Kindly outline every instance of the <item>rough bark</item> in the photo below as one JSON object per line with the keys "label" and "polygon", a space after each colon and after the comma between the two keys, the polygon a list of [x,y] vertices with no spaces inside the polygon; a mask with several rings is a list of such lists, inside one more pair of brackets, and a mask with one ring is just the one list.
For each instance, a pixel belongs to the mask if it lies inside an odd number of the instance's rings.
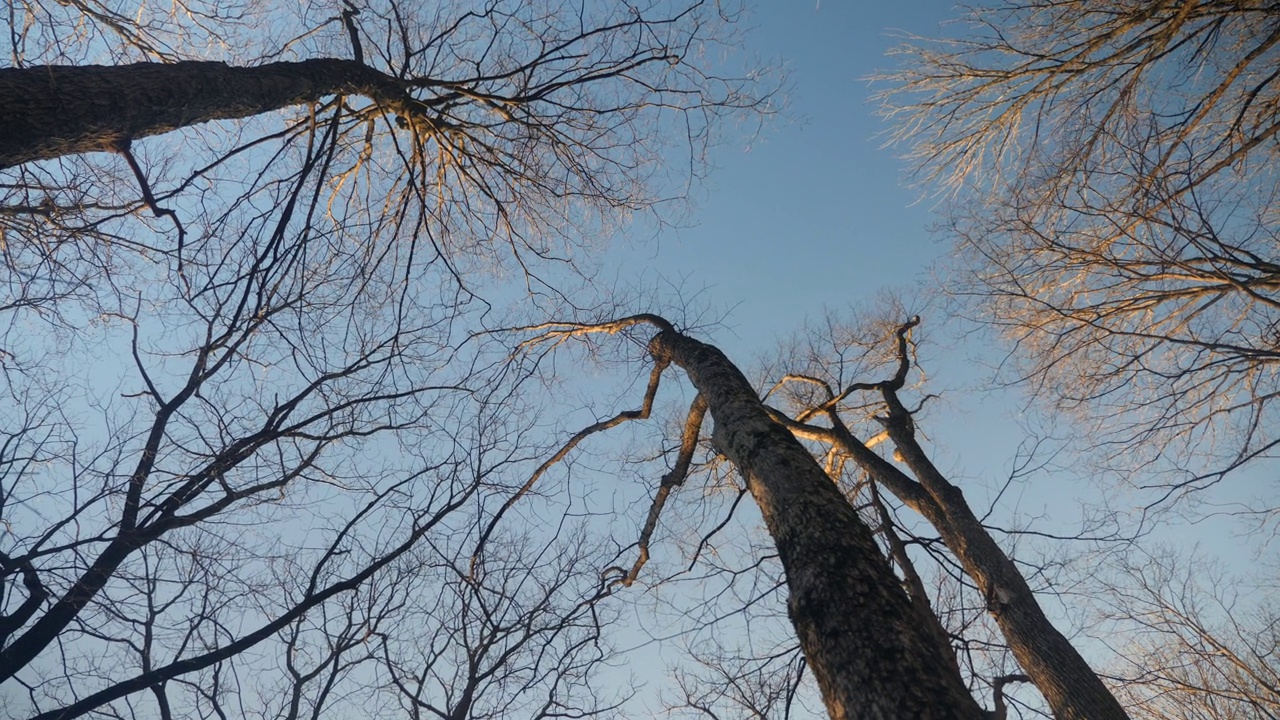
{"label": "rough bark", "polygon": [[45,66],[0,69],[0,169],[32,161],[79,153],[114,150],[131,140],[215,120],[244,118],[338,94],[359,94],[383,104],[403,104],[409,100],[402,82],[355,61],[338,59],[313,59],[299,62],[280,62],[251,67],[232,67],[220,62],[141,63],[117,66]]}
{"label": "rough bark", "polygon": [[[1126,712],[1066,637],[1049,621],[1019,569],[992,537],[967,502],[960,488],[950,483],[934,465],[916,439],[913,417],[896,393],[904,386],[910,365],[906,335],[919,321],[918,316],[900,328],[897,334],[899,366],[893,379],[863,387],[880,391],[889,412],[881,419],[902,460],[915,476],[915,480],[878,455],[853,435],[832,403],[824,409],[832,427],[822,428],[794,421],[771,408],[771,416],[802,437],[833,444],[878,483],[927,520],[937,530],[946,545],[987,600],[988,608],[1021,666],[1046,699],[1057,720],[1128,720]],[[1001,684],[994,688],[998,707],[1003,701]],[[1006,676],[1006,682],[1021,676]]]}
{"label": "rough bark", "polygon": [[890,407],[887,428],[904,461],[920,481],[935,506],[934,512],[926,515],[986,598],[989,611],[996,621],[1020,665],[1045,698],[1057,720],[1127,720],[1128,716],[1118,702],[1070,642],[1047,618],[1019,569],[994,540],[971,509],[960,488],[948,482],[928,458],[916,440],[910,414],[894,395],[888,394]]}
{"label": "rough bark", "polygon": [[773,420],[746,378],[719,350],[667,328],[654,337],[649,348],[659,362],[669,360],[683,369],[706,401],[715,423],[714,443],[743,474],[777,547],[787,578],[789,613],[809,666],[817,681],[830,715],[834,720],[975,719],[985,715],[963,685],[947,655],[952,652],[916,620],[911,604],[868,529],[813,458],[788,430]]}
{"label": "rough bark", "polygon": [[960,489],[947,481],[925,456],[908,427],[891,414],[891,433],[905,462],[922,480],[919,484],[869,450],[840,427],[830,435],[873,479],[930,522],[988,601],[988,607],[1016,659],[1050,705],[1055,718],[1062,720],[1127,720],[1127,714],[1067,638],[1047,618],[1019,569],[997,544],[969,506]]}

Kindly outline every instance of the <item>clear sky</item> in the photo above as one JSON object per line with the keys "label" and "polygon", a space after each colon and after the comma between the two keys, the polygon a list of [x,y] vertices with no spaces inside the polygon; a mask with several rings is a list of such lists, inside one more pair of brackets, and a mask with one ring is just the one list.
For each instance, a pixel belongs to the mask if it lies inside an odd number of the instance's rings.
{"label": "clear sky", "polygon": [[691,230],[665,235],[647,259],[650,266],[670,278],[690,275],[692,287],[706,287],[705,299],[714,309],[729,310],[727,324],[736,334],[717,338],[727,350],[757,348],[760,342],[793,330],[801,318],[872,295],[880,288],[907,283],[921,277],[926,264],[944,250],[925,230],[930,221],[928,202],[917,202],[921,193],[904,187],[903,166],[883,144],[884,123],[876,114],[867,77],[890,64],[885,51],[898,44],[894,32],[937,33],[939,23],[953,16],[950,0],[916,0],[904,3],[854,2],[761,2],[749,18],[748,48],[766,62],[782,62],[792,80],[783,115],[744,152],[740,144],[720,148]]}

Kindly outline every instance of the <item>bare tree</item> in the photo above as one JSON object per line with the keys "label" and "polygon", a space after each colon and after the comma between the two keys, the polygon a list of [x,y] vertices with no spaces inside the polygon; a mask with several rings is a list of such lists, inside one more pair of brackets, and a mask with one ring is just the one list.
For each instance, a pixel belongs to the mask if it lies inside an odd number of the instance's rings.
{"label": "bare tree", "polygon": [[[527,438],[519,391],[522,379],[500,367],[488,372],[480,355],[448,351],[448,323],[466,320],[458,306],[441,313],[400,295],[427,294],[443,278],[423,277],[388,295],[349,296],[353,268],[311,266],[301,278],[289,263],[264,261],[274,247],[269,243],[199,296],[100,323],[100,346],[132,361],[132,375],[114,376],[119,367],[83,368],[76,358],[44,366],[54,377],[13,373],[8,388],[27,409],[6,417],[3,485],[5,594],[0,672],[12,716],[74,717],[100,710],[139,716],[250,707],[279,672],[292,690],[284,718],[335,713],[332,701],[366,685],[362,668],[380,660],[369,642],[409,616],[405,605],[431,581],[484,594],[514,581],[481,562],[472,577],[432,576],[421,570],[428,549],[461,566],[490,520],[543,447]],[[489,619],[509,624],[540,623],[562,605],[552,607],[495,611]],[[451,634],[440,641],[444,657],[430,669],[440,675],[472,636]],[[539,660],[543,671],[579,677],[574,652]],[[598,568],[585,568],[565,555],[562,573],[596,578],[583,603],[600,599]],[[510,655],[500,654],[471,671],[492,674]],[[454,701],[455,717],[470,717],[477,701]],[[404,625],[400,641],[439,626]],[[538,584],[532,558],[517,563]],[[571,603],[568,619],[588,611]],[[394,309],[375,313],[364,302]]]}
{"label": "bare tree", "polygon": [[[687,370],[697,394],[683,427],[679,453],[659,486],[640,534],[640,559],[622,580],[629,584],[647,561],[658,517],[688,473],[705,409],[716,419],[711,446],[742,471],[777,548],[778,568],[766,548],[756,548],[736,566],[717,548],[715,562],[730,563],[718,571],[732,587],[742,579],[744,589],[729,591],[728,604],[717,600],[707,627],[723,629],[731,616],[737,632],[758,633],[746,655],[708,629],[708,647],[694,647],[704,670],[683,674],[676,706],[711,717],[726,706],[754,717],[790,717],[806,672],[812,672],[833,716],[853,712],[840,683],[853,683],[869,694],[874,686],[854,657],[834,657],[823,641],[835,642],[842,652],[868,653],[863,642],[889,624],[881,608],[853,609],[843,601],[827,600],[814,620],[801,611],[811,594],[826,593],[824,586],[841,582],[824,545],[793,540],[794,534],[823,533],[828,523],[852,535],[855,522],[868,545],[829,553],[881,568],[874,581],[894,585],[892,612],[911,626],[916,646],[933,656],[928,672],[956,679],[962,674],[950,644],[964,647],[968,677],[980,686],[990,686],[996,717],[1007,716],[1009,683],[1034,682],[1056,718],[1127,718],[1125,711],[1067,638],[1048,620],[1022,570],[998,544],[957,486],[947,480],[929,458],[915,428],[914,411],[900,398],[912,368],[909,336],[919,319],[890,327],[872,339],[850,345],[846,332],[828,339],[835,357],[807,357],[766,395],[779,397],[794,417],[762,404],[743,376],[717,350],[677,332],[662,318],[644,315],[599,324],[557,324],[537,327],[527,352],[602,333],[632,332],[637,326],[654,325],[660,332],[645,346],[655,360],[642,408],[590,427],[579,437],[650,416],[660,376],[669,362]],[[953,572],[958,582],[955,599],[937,598],[918,570],[909,543],[924,547],[933,542],[944,576]],[[769,610],[780,592],[786,595],[787,612],[799,638],[799,647],[768,640]],[[939,537],[922,536],[903,524],[879,493],[886,489]],[[795,499],[816,468],[824,491],[813,498]],[[846,631],[839,624],[846,615],[877,619]],[[777,451],[795,462],[772,467],[766,459]],[[694,560],[727,519],[697,542]],[[997,656],[1007,647],[1019,665],[1011,669]],[[974,647],[995,660],[981,665],[973,662]],[[946,621],[941,623],[932,600],[944,600]],[[758,477],[786,478],[783,491]],[[988,617],[997,644],[992,646],[981,617]],[[879,429],[864,440],[856,433],[869,425]],[[897,465],[877,450],[892,445]],[[888,380],[868,381],[878,370],[888,373]],[[823,632],[810,634],[808,623],[822,623]],[[886,554],[898,573],[886,572]],[[859,708],[878,701],[862,697]],[[813,443],[807,449],[796,443],[796,438]]]}
{"label": "bare tree", "polygon": [[1276,611],[1274,577],[1269,587],[1228,577],[1203,560],[1188,559],[1167,551],[1146,552],[1121,565],[1119,575],[1107,582],[1098,594],[1105,623],[1101,627],[1111,633],[1112,647],[1120,656],[1112,668],[1120,693],[1136,717],[1157,720],[1226,720],[1280,717],[1280,619]]}
{"label": "bare tree", "polygon": [[1063,409],[1088,411],[1113,460],[1212,457],[1207,470],[1191,469],[1165,486],[1168,496],[1206,486],[1247,461],[1276,454],[1278,297],[1276,135],[1280,90],[1276,70],[1280,13],[1266,2],[1072,0],[1064,2],[997,3],[970,11],[967,32],[952,41],[911,40],[885,97],[895,140],[905,145],[923,178],[948,189],[946,229],[958,239],[958,293],[974,297],[979,317],[1007,335],[1020,362],[1018,377]]}
{"label": "bare tree", "polygon": [[[642,409],[615,416],[619,421],[648,418],[663,370],[674,364],[685,372],[697,393],[676,465],[662,484],[682,482],[704,407],[714,419],[713,444],[744,477],[776,547],[786,577],[788,615],[832,719],[896,717],[944,718],[984,716],[963,684],[949,646],[920,618],[878,547],[870,529],[816,461],[785,426],[775,421],[745,377],[719,350],[676,330],[667,320],[654,315],[637,316],[594,324],[554,323],[525,329],[538,334],[523,346],[535,350],[600,333],[616,334],[639,327],[657,329],[645,345],[654,362]],[[654,519],[667,499],[660,492],[640,538],[641,562],[622,581],[631,580],[645,559]],[[618,424],[604,421],[583,432],[598,432]]]}
{"label": "bare tree", "polygon": [[[201,264],[218,262],[227,236],[256,242],[274,230],[264,208],[278,207],[293,226],[323,230],[371,258],[392,254],[420,263],[445,262],[467,291],[491,273],[515,270],[532,293],[556,295],[558,282],[544,276],[580,262],[576,248],[601,236],[630,214],[681,196],[702,167],[703,154],[725,114],[768,109],[747,79],[711,75],[695,56],[730,36],[732,12],[717,4],[589,5],[496,0],[487,3],[425,6],[375,2],[343,11],[310,9],[291,22],[288,8],[265,8],[281,35],[246,31],[258,8],[218,6],[214,18],[200,12],[152,23],[148,8],[117,16],[85,4],[28,4],[26,17],[11,16],[15,67],[0,71],[6,166],[0,207],[11,298],[0,304],[19,318],[74,328],[82,324],[65,301],[74,297],[92,315],[111,311],[134,263],[163,264],[195,292]],[[79,22],[85,30],[60,41],[56,29]],[[659,168],[687,168],[686,177],[670,176]],[[206,56],[210,46],[223,49],[214,62]]]}
{"label": "bare tree", "polygon": [[[849,371],[827,357],[811,359],[805,368],[785,374],[775,388],[792,409],[793,417],[776,412],[773,417],[799,437],[825,445],[839,462],[848,461],[930,524],[976,588],[1021,668],[1045,697],[1056,718],[1125,718],[1125,711],[1071,643],[1047,618],[1021,570],[997,543],[961,490],[938,469],[918,435],[914,411],[901,398],[911,370],[910,333],[921,321],[918,316],[891,329],[891,335],[872,342],[872,353],[885,357],[874,345],[893,347],[890,363],[883,363],[888,379],[873,381],[858,377],[838,386],[830,380]],[[946,633],[937,623],[926,591],[892,525],[892,521],[881,504],[879,511],[886,544],[902,569],[920,618],[945,638]],[[830,339],[833,352],[856,354],[858,347],[844,344],[848,332]],[[893,461],[881,456],[872,447],[891,444]],[[854,428],[871,425],[864,441]],[[873,490],[872,503],[880,506]]]}
{"label": "bare tree", "polygon": [[691,50],[717,43],[732,16],[722,6],[493,2],[470,5],[372,3],[356,8],[275,7],[271,34],[261,29],[258,5],[174,3],[173,12],[34,1],[14,4],[7,20],[15,67],[0,70],[5,140],[18,139],[0,174],[0,249],[6,265],[0,302],[0,390],[8,401],[0,419],[0,677],[6,715],[17,717],[329,716],[377,708],[414,717],[578,716],[612,712],[608,694],[586,689],[605,659],[600,604],[613,589],[599,575],[615,556],[553,497],[536,504],[541,520],[561,514],[547,535],[512,533],[513,504],[549,450],[527,379],[506,362],[508,349],[474,333],[516,287],[535,302],[573,272],[583,238],[685,188],[657,171],[682,148],[693,175],[723,113],[762,106],[741,81],[700,70]]}

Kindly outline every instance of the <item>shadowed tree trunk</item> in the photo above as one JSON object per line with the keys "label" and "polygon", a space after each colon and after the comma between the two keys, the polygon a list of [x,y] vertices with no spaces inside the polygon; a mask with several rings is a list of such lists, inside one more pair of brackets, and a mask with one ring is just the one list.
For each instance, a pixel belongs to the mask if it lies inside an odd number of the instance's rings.
{"label": "shadowed tree trunk", "polygon": [[406,84],[356,61],[324,58],[295,62],[276,62],[253,67],[233,67],[220,62],[141,63],[118,66],[43,66],[0,70],[0,168],[71,154],[113,150],[132,139],[159,134],[214,120],[244,118],[338,94],[363,95],[397,113],[410,107]]}
{"label": "shadowed tree trunk", "polygon": [[995,541],[965,499],[963,492],[937,469],[916,438],[913,416],[897,395],[904,385],[910,365],[906,334],[920,321],[917,317],[897,329],[898,368],[893,378],[862,387],[881,393],[887,412],[879,417],[901,460],[916,478],[910,477],[867,447],[840,417],[833,402],[822,412],[831,422],[829,429],[794,421],[775,411],[771,416],[802,437],[834,445],[868,473],[870,477],[927,520],[986,598],[987,606],[1017,660],[1049,704],[1057,720],[1127,720],[1127,713],[1071,643],[1047,618],[1019,568]]}
{"label": "shadowed tree trunk", "polygon": [[714,444],[742,473],[775,542],[787,576],[789,614],[809,666],[817,680],[830,716],[835,720],[854,718],[871,720],[979,718],[985,716],[964,686],[948,655],[952,652],[919,622],[907,596],[854,508],[790,431],[773,420],[746,378],[718,349],[681,334],[663,322],[651,321],[663,328],[651,341],[649,349],[659,362],[669,361],[683,368],[705,401],[715,421]]}
{"label": "shadowed tree trunk", "polygon": [[1021,572],[998,545],[969,506],[960,489],[946,480],[925,454],[916,440],[910,415],[894,394],[886,393],[890,406],[887,428],[904,461],[921,482],[933,505],[927,517],[987,599],[988,608],[1019,663],[1046,699],[1058,720],[1127,720],[1128,716],[1111,693],[1071,643],[1047,618]]}

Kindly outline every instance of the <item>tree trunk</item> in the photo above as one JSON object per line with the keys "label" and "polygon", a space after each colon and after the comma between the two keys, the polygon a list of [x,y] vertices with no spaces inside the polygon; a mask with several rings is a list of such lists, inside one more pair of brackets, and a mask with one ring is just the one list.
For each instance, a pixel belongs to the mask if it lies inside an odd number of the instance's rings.
{"label": "tree trunk", "polygon": [[977,719],[985,715],[963,685],[947,655],[953,652],[917,622],[910,603],[869,530],[813,458],[789,431],[771,419],[750,383],[719,350],[667,328],[653,338],[649,349],[656,358],[680,365],[706,401],[715,423],[714,443],[743,474],[777,547],[787,578],[789,613],[809,667],[817,680],[830,715],[834,720]]}
{"label": "tree trunk", "polygon": [[214,120],[243,118],[340,94],[359,94],[380,102],[401,103],[407,99],[403,83],[351,59],[314,59],[298,62],[277,62],[254,67],[232,67],[220,62],[141,63],[118,66],[42,66],[0,69],[0,169],[32,161],[79,153],[114,150],[130,140]]}
{"label": "tree trunk", "polygon": [[[1047,618],[1021,572],[995,541],[969,506],[960,489],[946,480],[928,458],[916,440],[910,414],[894,395],[886,394],[889,404],[887,428],[891,438],[932,502],[931,512],[923,512],[986,598],[990,610],[1016,659],[1047,701],[1056,720],[1128,720],[1126,712],[1066,637],[1061,634]],[[883,475],[867,468],[875,479]],[[892,490],[892,484],[881,483]]]}
{"label": "tree trunk", "polygon": [[[985,597],[987,605],[1016,659],[1048,702],[1056,720],[1127,720],[1128,716],[1113,695],[1065,636],[1048,620],[1020,570],[995,541],[972,510],[959,487],[952,485],[930,460],[916,438],[913,416],[897,396],[910,368],[905,333],[919,321],[918,317],[898,330],[899,369],[893,379],[877,384],[889,411],[881,419],[902,460],[915,476],[914,480],[858,440],[834,410],[828,412],[831,428],[815,428],[771,410],[771,415],[794,433],[822,442],[832,443],[866,472],[877,483],[921,515],[931,524]],[[995,689],[997,702],[1003,702],[998,685]]]}
{"label": "tree trunk", "polygon": [[913,424],[904,406],[886,392],[890,407],[887,426],[892,439],[919,483],[870,450],[837,421],[831,429],[816,430],[790,420],[786,425],[794,431],[821,441],[833,442],[876,481],[909,507],[922,515],[938,533],[988,602],[988,607],[1016,659],[1047,701],[1057,720],[1127,720],[1128,716],[1112,694],[1066,637],[1048,620],[1018,567],[1002,550],[971,509],[959,488],[949,482],[933,465],[915,439]]}

